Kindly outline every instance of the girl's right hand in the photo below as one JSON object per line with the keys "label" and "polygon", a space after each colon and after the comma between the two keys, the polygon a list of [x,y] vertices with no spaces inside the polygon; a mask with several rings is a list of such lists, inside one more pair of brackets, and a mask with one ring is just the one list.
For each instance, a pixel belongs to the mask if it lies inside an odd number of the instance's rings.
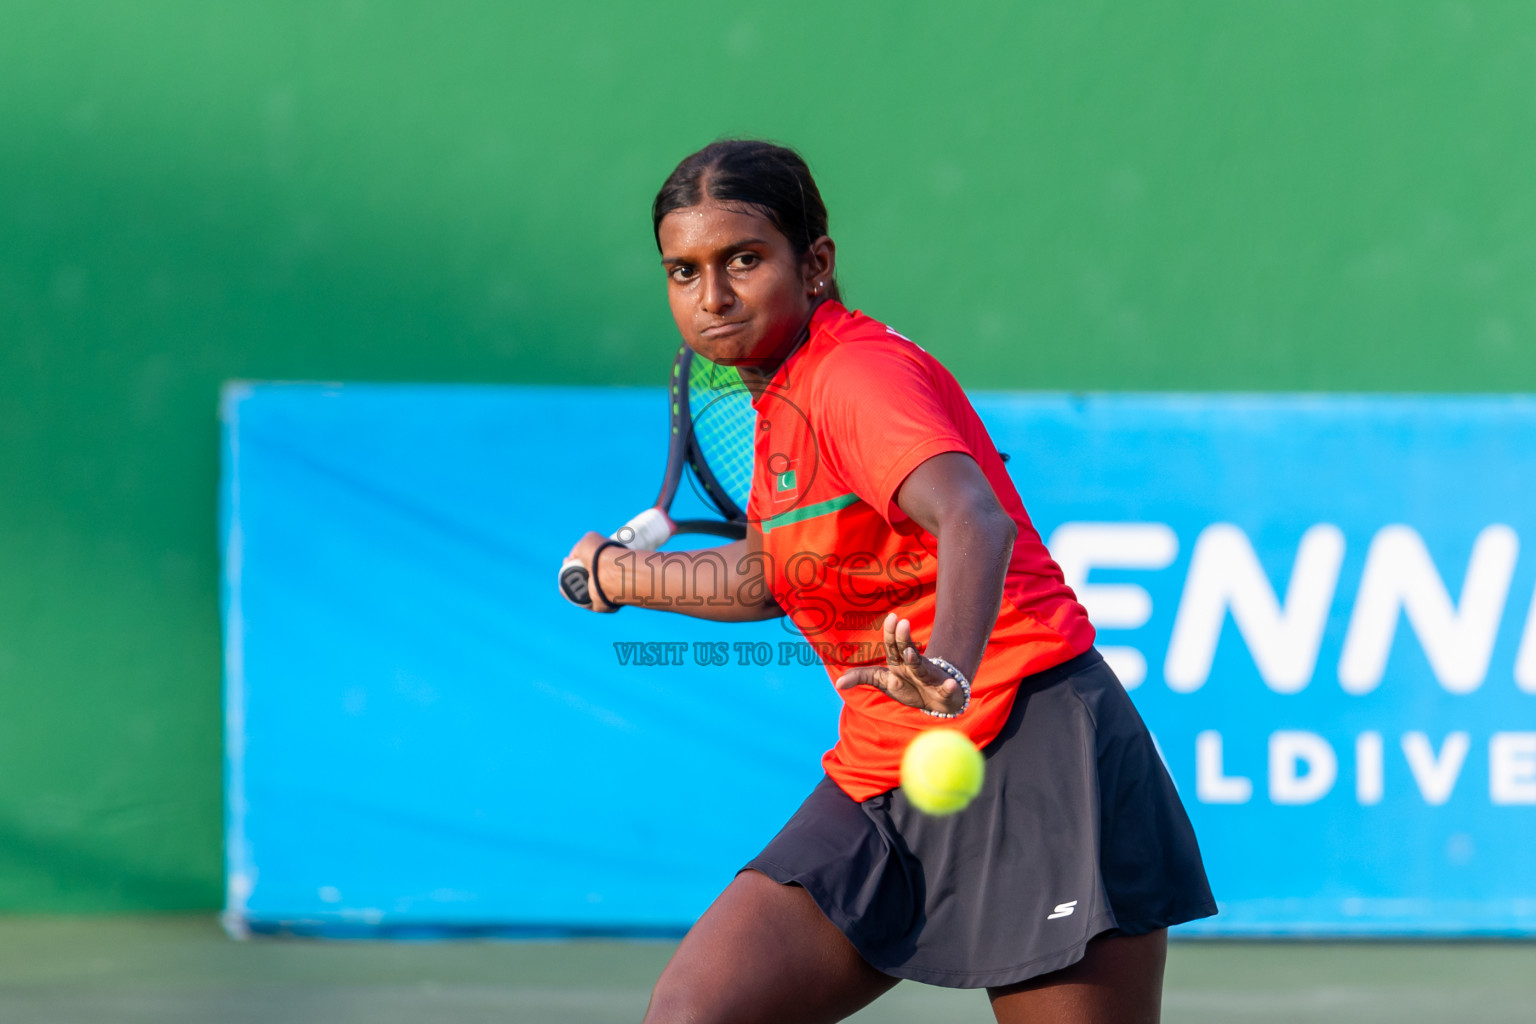
{"label": "girl's right hand", "polygon": [[967,699],[959,684],[947,673],[926,659],[912,638],[910,622],[892,611],[885,619],[883,629],[887,663],[883,666],[864,666],[852,668],[836,681],[835,687],[841,691],[864,685],[877,689],[903,704],[941,715],[954,715],[964,710]]}

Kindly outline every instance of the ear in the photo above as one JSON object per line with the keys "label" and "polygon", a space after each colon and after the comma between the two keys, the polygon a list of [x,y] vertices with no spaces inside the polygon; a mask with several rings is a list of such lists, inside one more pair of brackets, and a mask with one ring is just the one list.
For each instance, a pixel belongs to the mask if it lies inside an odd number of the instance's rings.
{"label": "ear", "polygon": [[821,236],[812,242],[803,264],[803,276],[808,295],[817,300],[826,295],[835,275],[835,244],[829,236]]}

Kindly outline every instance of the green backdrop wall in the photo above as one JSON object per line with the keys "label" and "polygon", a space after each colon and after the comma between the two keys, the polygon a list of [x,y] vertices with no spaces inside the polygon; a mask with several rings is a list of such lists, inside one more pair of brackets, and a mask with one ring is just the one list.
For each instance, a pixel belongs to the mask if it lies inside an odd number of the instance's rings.
{"label": "green backdrop wall", "polygon": [[221,901],[219,646],[215,533],[216,390],[224,378],[659,383],[672,342],[646,211],[654,189],[679,157],[722,133],[766,134],[802,148],[823,182],[849,297],[945,358],[968,386],[1093,389],[1536,390],[1536,8],[1526,2],[777,4],[753,10],[622,3],[0,1],[0,910],[96,910],[209,908]]}

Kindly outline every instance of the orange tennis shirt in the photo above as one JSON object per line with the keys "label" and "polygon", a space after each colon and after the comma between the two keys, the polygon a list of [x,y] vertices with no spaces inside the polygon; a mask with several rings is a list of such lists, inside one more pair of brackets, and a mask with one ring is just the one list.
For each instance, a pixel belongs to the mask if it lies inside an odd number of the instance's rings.
{"label": "orange tennis shirt", "polygon": [[[894,497],[907,476],[925,460],[945,452],[964,452],[977,462],[1018,530],[1004,586],[999,616],[972,686],[971,705],[964,715],[944,723],[963,730],[980,746],[994,739],[1008,717],[1020,678],[1059,664],[1091,647],[1094,629],[1033,527],[996,447],[955,378],[926,351],[882,323],[830,300],[815,311],[808,336],[753,403],[758,418],[748,515],[761,527],[766,577],[772,594],[820,656],[833,681],[852,666],[885,663],[881,624],[890,610],[910,620],[917,644],[928,644],[936,606],[937,540],[899,510]],[[822,759],[828,776],[858,802],[896,787],[904,747],[919,732],[940,722],[868,686],[843,692],[838,742]]]}

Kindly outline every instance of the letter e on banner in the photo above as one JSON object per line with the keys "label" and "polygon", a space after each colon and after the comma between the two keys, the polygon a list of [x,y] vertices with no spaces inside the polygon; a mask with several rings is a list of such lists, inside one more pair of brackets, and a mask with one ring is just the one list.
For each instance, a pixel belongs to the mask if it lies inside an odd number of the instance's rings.
{"label": "letter e on banner", "polygon": [[[1095,626],[1101,629],[1139,629],[1150,620],[1153,608],[1151,596],[1143,587],[1128,583],[1091,583],[1087,580],[1092,568],[1148,570],[1161,570],[1171,565],[1178,553],[1178,537],[1170,527],[1161,523],[1113,523],[1069,522],[1054,529],[1047,546],[1063,573],[1064,580],[1086,607]],[[1147,667],[1144,655],[1137,648],[1120,645],[1103,645],[1098,648],[1126,689],[1134,689],[1145,680]]]}
{"label": "letter e on banner", "polygon": [[1490,742],[1490,794],[1492,802],[1499,805],[1536,804],[1536,732],[1504,732],[1494,734]]}

